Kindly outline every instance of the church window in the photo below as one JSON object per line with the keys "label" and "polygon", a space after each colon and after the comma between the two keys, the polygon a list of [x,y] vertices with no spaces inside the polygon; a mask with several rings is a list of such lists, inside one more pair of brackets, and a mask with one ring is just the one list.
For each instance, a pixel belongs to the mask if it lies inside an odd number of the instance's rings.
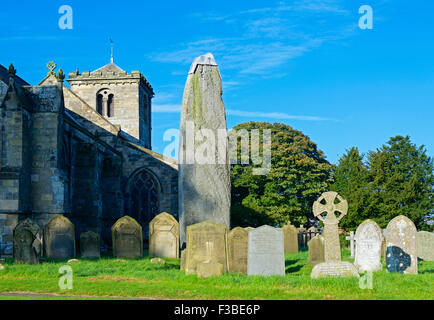
{"label": "church window", "polygon": [[103,113],[103,96],[102,94],[98,94],[97,97],[97,108],[96,108],[98,113],[102,115]]}
{"label": "church window", "polygon": [[159,186],[157,182],[151,174],[145,170],[142,170],[132,178],[130,186],[130,216],[134,218],[143,226],[147,226],[152,219],[159,213]]}
{"label": "church window", "polygon": [[114,96],[113,94],[109,94],[108,98],[107,109],[107,116],[109,117],[113,117],[114,115]]}

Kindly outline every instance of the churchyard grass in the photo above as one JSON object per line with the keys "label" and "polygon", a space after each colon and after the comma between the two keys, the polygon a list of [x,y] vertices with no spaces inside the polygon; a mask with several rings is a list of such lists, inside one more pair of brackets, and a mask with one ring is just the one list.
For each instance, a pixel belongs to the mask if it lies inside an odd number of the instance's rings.
{"label": "churchyard grass", "polygon": [[[286,254],[286,275],[269,277],[228,274],[218,277],[199,279],[194,275],[187,275],[179,269],[179,259],[166,259],[166,265],[151,264],[149,258],[135,259],[120,259],[104,257],[98,260],[80,259],[79,263],[70,264],[73,270],[73,290],[60,290],[58,284],[60,275],[58,271],[59,267],[66,264],[65,260],[51,260],[38,265],[13,264],[8,258],[4,264],[5,269],[0,271],[0,295],[8,292],[45,293],[55,293],[61,297],[41,297],[37,299],[71,299],[71,295],[84,300],[94,296],[103,298],[118,297],[137,297],[165,299],[324,299],[434,299],[434,262],[419,261],[419,275],[389,274],[384,270],[373,273],[373,289],[363,289],[359,288],[359,278],[340,278],[310,279],[312,267],[307,265],[308,251],[302,251],[298,254]],[[349,250],[343,249],[343,260],[351,261]],[[13,299],[31,299],[24,294],[9,297]]]}

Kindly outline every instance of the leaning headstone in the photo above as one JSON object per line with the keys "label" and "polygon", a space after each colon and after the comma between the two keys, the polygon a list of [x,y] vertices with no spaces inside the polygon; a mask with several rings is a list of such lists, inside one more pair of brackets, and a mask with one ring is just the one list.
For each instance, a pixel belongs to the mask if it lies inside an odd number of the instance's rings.
{"label": "leaning headstone", "polygon": [[425,231],[421,231],[417,232],[417,247],[418,257],[421,259],[428,261],[434,261],[434,233],[432,233]]}
{"label": "leaning headstone", "polygon": [[90,231],[83,233],[80,236],[80,250],[81,258],[100,258],[100,237],[97,233]]}
{"label": "leaning headstone", "polygon": [[124,216],[118,220],[112,227],[112,237],[113,253],[114,257],[123,258],[138,258],[143,256],[143,239],[142,228],[135,219],[128,216]]}
{"label": "leaning headstone", "polygon": [[228,271],[227,240],[227,227],[210,221],[206,221],[198,224],[191,225],[187,227],[187,246],[185,266],[185,270],[187,274],[196,274],[198,264],[205,262],[220,263],[222,266],[224,274]]}
{"label": "leaning headstone", "polygon": [[181,249],[186,240],[186,227],[205,221],[211,221],[229,227],[230,223],[231,188],[230,175],[230,165],[226,133],[226,122],[225,109],[222,99],[222,84],[219,70],[212,54],[208,53],[195,59],[189,72],[184,92],[182,104],[179,146],[179,167],[178,184],[180,223],[180,235]]}
{"label": "leaning headstone", "polygon": [[165,212],[163,212],[155,217],[149,224],[149,257],[174,258],[179,258],[179,225],[176,219],[171,215]]}
{"label": "leaning headstone", "polygon": [[68,258],[75,257],[75,229],[73,224],[65,217],[60,215],[51,219],[45,227],[44,238],[45,248],[47,258]]}
{"label": "leaning headstone", "polygon": [[[313,269],[311,275],[312,278],[316,278],[334,276],[340,276],[344,277],[351,276],[359,276],[356,267],[350,263],[341,261],[341,251],[339,237],[338,222],[347,214],[348,208],[348,202],[335,192],[324,192],[313,205],[313,210],[314,216],[321,220],[324,224],[323,236],[325,244],[324,253],[325,262],[316,264]],[[337,218],[334,212],[339,212],[339,216]],[[321,214],[325,212],[327,213],[325,218]]]}
{"label": "leaning headstone", "polygon": [[247,274],[247,266],[248,244],[248,231],[240,227],[236,227],[228,233],[228,262],[229,272],[236,273],[240,273]]}
{"label": "leaning headstone", "polygon": [[317,235],[308,242],[309,258],[308,265],[310,265],[314,266],[325,261],[324,258],[324,246],[325,248],[324,240],[323,236],[319,235]]}
{"label": "leaning headstone", "polygon": [[27,219],[18,224],[15,228],[13,233],[14,245],[14,257],[16,263],[33,264],[38,264],[42,249],[42,231],[38,225],[34,221]]}
{"label": "leaning headstone", "polygon": [[285,254],[288,253],[298,253],[298,232],[296,227],[292,225],[285,225],[282,229],[284,237],[284,250]]}
{"label": "leaning headstone", "polygon": [[407,274],[418,274],[417,249],[417,242],[416,237],[417,231],[413,222],[408,218],[402,215],[396,217],[390,221],[387,227],[386,238],[386,267],[388,272],[397,272]]}
{"label": "leaning headstone", "polygon": [[262,275],[266,276],[273,275],[285,275],[284,241],[283,237],[283,233],[281,229],[277,229],[270,226],[264,225],[248,232],[248,266],[247,271],[248,275]]}
{"label": "leaning headstone", "polygon": [[375,221],[371,220],[366,220],[358,226],[355,237],[356,245],[355,259],[354,264],[359,272],[373,272],[382,270],[381,255],[381,248],[383,240],[382,230]]}

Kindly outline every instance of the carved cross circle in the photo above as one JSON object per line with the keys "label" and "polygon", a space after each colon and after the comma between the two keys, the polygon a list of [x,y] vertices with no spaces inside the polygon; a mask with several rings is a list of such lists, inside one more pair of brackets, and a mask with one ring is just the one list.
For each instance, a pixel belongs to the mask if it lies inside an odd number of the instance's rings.
{"label": "carved cross circle", "polygon": [[56,69],[57,66],[55,62],[51,61],[47,63],[47,67],[51,73],[52,72]]}
{"label": "carved cross circle", "polygon": [[[313,207],[313,212],[315,217],[326,223],[338,223],[347,213],[348,209],[348,205],[347,201],[340,196],[337,192],[325,192],[314,202]],[[326,219],[320,214],[327,212]],[[340,216],[336,219],[335,212],[339,212]],[[337,198],[340,202],[336,203],[335,202]],[[325,204],[320,203],[325,199]]]}

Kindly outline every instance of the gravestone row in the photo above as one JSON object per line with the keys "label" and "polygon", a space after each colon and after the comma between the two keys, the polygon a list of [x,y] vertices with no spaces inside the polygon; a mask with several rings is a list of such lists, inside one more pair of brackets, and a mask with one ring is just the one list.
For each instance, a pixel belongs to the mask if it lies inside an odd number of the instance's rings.
{"label": "gravestone row", "polygon": [[[75,238],[75,229],[73,224],[68,218],[59,215],[51,219],[44,228],[44,234],[38,225],[30,219],[26,219],[18,224],[14,231],[14,254],[16,263],[37,264],[43,254],[43,248],[45,248],[45,257],[50,258],[57,258],[62,259],[75,257],[76,253]],[[178,258],[179,238],[179,224],[169,213],[162,213],[154,218],[150,224],[150,256],[173,258]],[[143,256],[143,247],[142,228],[132,217],[124,216],[115,223],[112,228],[113,256],[123,258],[137,258]],[[80,254],[82,258],[100,258],[100,237],[98,233],[88,231],[80,235]]]}

